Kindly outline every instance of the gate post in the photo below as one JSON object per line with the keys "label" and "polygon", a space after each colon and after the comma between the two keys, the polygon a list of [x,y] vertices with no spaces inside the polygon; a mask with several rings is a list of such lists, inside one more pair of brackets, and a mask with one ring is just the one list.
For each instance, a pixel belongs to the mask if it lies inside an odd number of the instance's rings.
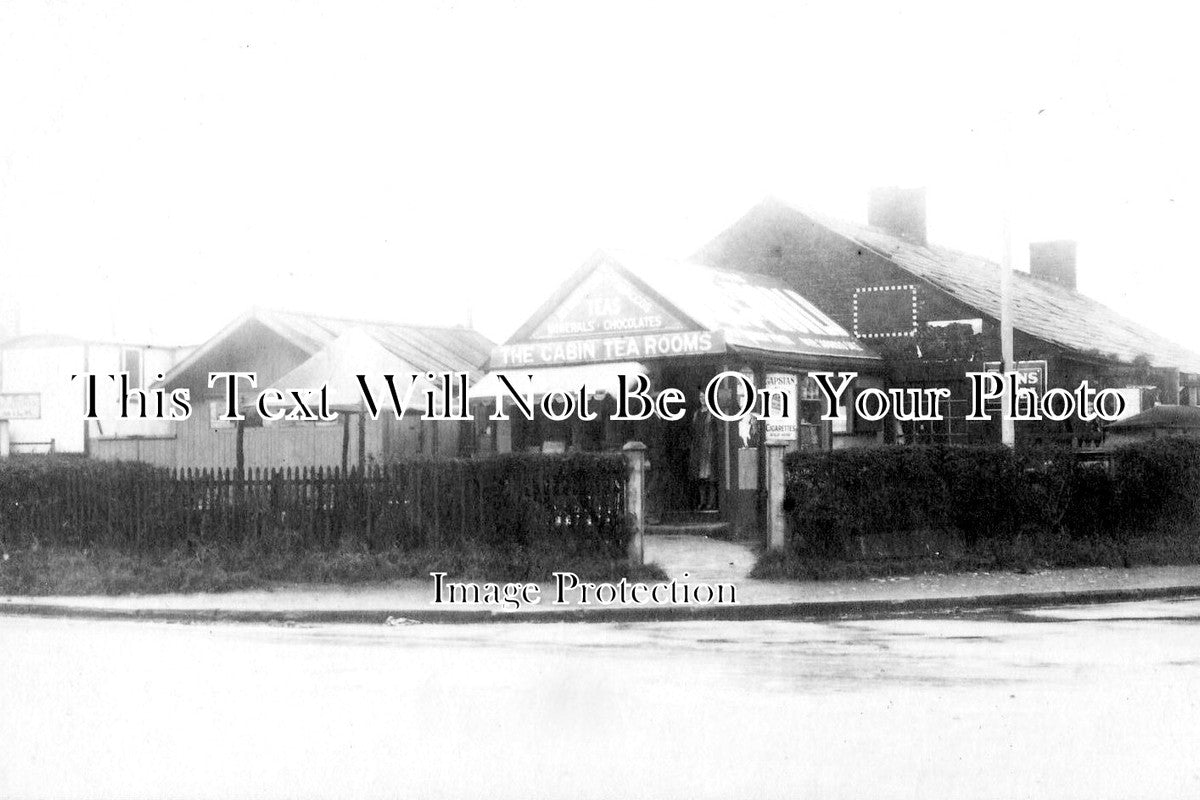
{"label": "gate post", "polygon": [[783,551],[786,547],[787,531],[783,505],[785,490],[785,469],[784,464],[785,444],[781,442],[772,442],[767,445],[768,454],[767,463],[768,470],[767,491],[767,522],[766,541],[767,549],[773,551]]}
{"label": "gate post", "polygon": [[646,445],[640,442],[633,441],[625,443],[622,450],[626,463],[625,509],[627,519],[632,529],[627,554],[631,564],[640,565],[644,563],[644,547],[645,509],[644,498]]}

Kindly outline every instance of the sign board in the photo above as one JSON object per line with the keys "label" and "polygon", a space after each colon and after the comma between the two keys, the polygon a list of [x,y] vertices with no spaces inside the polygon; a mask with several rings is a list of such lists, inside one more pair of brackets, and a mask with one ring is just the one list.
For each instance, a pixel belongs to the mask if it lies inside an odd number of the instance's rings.
{"label": "sign board", "polygon": [[489,365],[491,369],[616,361],[629,361],[685,355],[696,355],[725,352],[724,335],[718,331],[681,331],[677,332],[594,338],[582,338],[503,345],[494,348]]}
{"label": "sign board", "polygon": [[864,339],[914,336],[917,330],[918,308],[917,288],[912,285],[887,285],[855,288],[853,296],[853,320],[854,336]]}
{"label": "sign board", "polygon": [[23,420],[40,419],[40,393],[0,393],[0,420]]}
{"label": "sign board", "polygon": [[[1016,383],[1018,388],[1029,388],[1039,397],[1048,389],[1048,365],[1046,360],[1015,361],[1014,370],[1017,376]],[[1001,362],[984,362],[984,372],[1001,372]],[[1000,405],[999,401],[988,401],[986,409],[998,409]]]}
{"label": "sign board", "polygon": [[[770,406],[770,416],[766,421],[766,442],[779,442],[787,444],[796,441],[797,435],[798,401],[797,390],[797,378],[796,374],[776,373],[767,373],[765,377],[765,388],[772,392]],[[787,397],[787,417],[783,416],[783,396]]]}
{"label": "sign board", "polygon": [[[790,444],[796,441],[797,431],[798,398],[797,393],[797,375],[787,373],[767,373],[765,377],[765,388],[771,392],[770,417],[766,419],[766,441]],[[735,383],[736,401],[739,407],[747,401],[743,383],[739,381]],[[750,437],[749,427],[747,423],[741,437],[748,443]],[[785,395],[787,404],[787,415],[782,414]],[[756,417],[756,413],[746,416],[744,423]],[[743,374],[753,383],[753,375],[747,373]]]}
{"label": "sign board", "polygon": [[627,279],[608,266],[602,266],[591,273],[528,337],[534,341],[602,336],[610,337],[643,333],[660,333],[684,331],[689,327]]}

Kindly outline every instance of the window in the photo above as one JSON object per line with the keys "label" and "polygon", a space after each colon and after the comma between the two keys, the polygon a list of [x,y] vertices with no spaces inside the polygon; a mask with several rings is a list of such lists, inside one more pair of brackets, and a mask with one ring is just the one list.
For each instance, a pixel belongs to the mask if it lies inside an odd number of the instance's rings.
{"label": "window", "polygon": [[129,386],[131,390],[144,388],[143,383],[143,354],[140,349],[132,348],[125,348],[121,349],[120,364],[121,371],[129,374]]}
{"label": "window", "polygon": [[226,409],[226,402],[223,400],[212,400],[208,402],[209,407],[210,427],[214,430],[226,430],[231,429],[236,425],[234,421],[220,419]]}

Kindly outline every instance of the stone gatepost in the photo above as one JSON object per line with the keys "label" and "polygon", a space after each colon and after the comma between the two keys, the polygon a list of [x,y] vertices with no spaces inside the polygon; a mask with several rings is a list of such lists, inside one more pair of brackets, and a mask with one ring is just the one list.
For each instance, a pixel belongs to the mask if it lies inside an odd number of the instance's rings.
{"label": "stone gatepost", "polygon": [[631,564],[640,565],[644,563],[644,546],[645,510],[644,495],[646,463],[646,447],[642,442],[632,441],[626,443],[622,448],[626,463],[626,514],[632,528],[632,533],[628,547],[628,558]]}

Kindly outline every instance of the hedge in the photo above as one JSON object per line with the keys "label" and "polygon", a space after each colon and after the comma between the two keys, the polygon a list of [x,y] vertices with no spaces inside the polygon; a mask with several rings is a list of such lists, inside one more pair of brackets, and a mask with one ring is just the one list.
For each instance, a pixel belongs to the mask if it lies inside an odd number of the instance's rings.
{"label": "hedge", "polygon": [[909,446],[794,453],[787,460],[785,512],[789,515],[792,550],[794,554],[839,559],[911,557],[917,555],[952,555],[983,546],[1011,542],[1018,537],[1112,537],[1200,523],[1200,439],[1166,438],[1124,446],[1112,452],[1111,468],[1081,462],[1068,450],[1014,450],[1001,446]]}

